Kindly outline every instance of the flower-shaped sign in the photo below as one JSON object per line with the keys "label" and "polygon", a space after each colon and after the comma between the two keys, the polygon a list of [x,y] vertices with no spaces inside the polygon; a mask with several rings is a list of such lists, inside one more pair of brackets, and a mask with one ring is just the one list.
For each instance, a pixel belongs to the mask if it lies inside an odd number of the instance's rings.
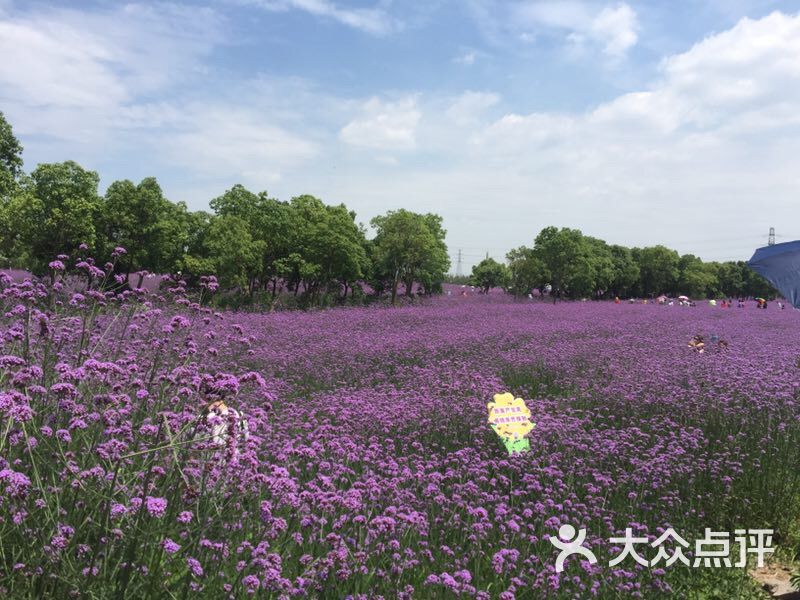
{"label": "flower-shaped sign", "polygon": [[510,454],[527,451],[529,447],[529,442],[526,436],[535,426],[530,420],[531,414],[523,399],[514,397],[512,393],[494,394],[493,401],[487,404],[489,414],[488,419],[489,423],[503,442]]}

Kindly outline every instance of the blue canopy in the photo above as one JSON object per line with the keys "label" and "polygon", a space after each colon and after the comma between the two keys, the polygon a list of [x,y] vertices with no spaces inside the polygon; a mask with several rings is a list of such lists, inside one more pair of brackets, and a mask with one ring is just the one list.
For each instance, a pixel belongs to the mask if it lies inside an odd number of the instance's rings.
{"label": "blue canopy", "polygon": [[796,308],[800,308],[800,240],[762,247],[757,249],[747,265],[763,277],[782,293],[785,298]]}

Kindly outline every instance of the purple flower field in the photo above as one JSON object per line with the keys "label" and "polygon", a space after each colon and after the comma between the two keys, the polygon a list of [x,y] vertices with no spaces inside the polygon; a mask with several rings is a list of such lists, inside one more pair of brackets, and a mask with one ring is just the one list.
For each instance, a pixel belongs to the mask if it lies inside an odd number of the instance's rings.
{"label": "purple flower field", "polygon": [[[54,277],[55,284],[3,283],[0,367],[0,592],[4,597],[239,598],[252,594],[263,598],[605,598],[749,594],[751,587],[743,569],[642,567],[630,559],[610,568],[607,562],[621,551],[607,541],[628,529],[653,541],[670,526],[690,541],[702,536],[704,529],[774,528],[777,546],[796,544],[800,490],[799,313],[793,310],[582,303],[515,302],[500,294],[441,297],[416,306],[259,314],[214,313],[176,285],[162,294],[70,292]],[[504,390],[526,399],[534,424],[527,454],[509,456],[487,423],[487,402]],[[557,552],[548,539],[563,523],[586,529],[597,565],[570,560],[564,573],[554,571]],[[223,402],[247,419],[247,436],[232,419],[222,445],[204,413],[212,402]],[[701,355],[686,346],[696,333],[728,341],[727,350],[711,345]]]}

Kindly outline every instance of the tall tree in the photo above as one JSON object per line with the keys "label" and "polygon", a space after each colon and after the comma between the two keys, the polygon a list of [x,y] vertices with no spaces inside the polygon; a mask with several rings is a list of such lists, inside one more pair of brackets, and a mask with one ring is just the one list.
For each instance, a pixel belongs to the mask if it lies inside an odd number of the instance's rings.
{"label": "tall tree", "polygon": [[296,252],[303,258],[303,264],[293,261],[297,267],[292,274],[296,293],[299,283],[304,284],[306,296],[316,296],[330,287],[339,288],[365,276],[366,256],[363,240],[363,233],[355,221],[355,214],[347,210],[344,205],[328,206],[318,199],[309,195],[303,195],[292,199],[290,203],[294,221],[294,245]]}
{"label": "tall tree", "polygon": [[0,199],[0,255],[7,266],[32,269],[34,262],[32,255],[32,242],[35,236],[40,234],[40,206],[29,185],[23,185],[17,187],[10,195],[5,198]]}
{"label": "tall tree", "polygon": [[718,286],[723,295],[730,297],[740,297],[743,295],[744,277],[742,268],[734,262],[725,262],[720,265],[718,271]]}
{"label": "tall tree", "polygon": [[128,276],[134,271],[169,272],[175,268],[179,260],[188,235],[185,229],[188,224],[183,217],[185,206],[171,203],[164,197],[160,186],[154,177],[144,178],[137,186],[128,180],[115,181],[108,188],[101,206],[101,218],[103,238],[100,242],[105,242],[107,255],[117,246],[123,246],[128,253],[118,260],[118,268]]}
{"label": "tall tree", "polygon": [[639,266],[642,295],[656,295],[674,291],[680,274],[679,265],[680,258],[677,252],[660,245],[633,250]]}
{"label": "tall tree", "polygon": [[441,217],[431,214],[423,215],[400,209],[372,219],[371,223],[377,232],[373,241],[374,259],[376,278],[381,281],[388,281],[391,289],[391,302],[395,304],[399,283],[404,282],[408,297],[412,294],[413,283],[421,279],[429,288],[442,280],[449,266],[449,259],[444,241],[445,232],[441,225]]}
{"label": "tall tree", "polygon": [[238,287],[242,292],[252,293],[252,275],[259,267],[263,250],[263,242],[253,239],[247,222],[241,217],[232,215],[214,216],[208,226],[206,243],[214,269],[223,286],[230,287]]}
{"label": "tall tree", "polygon": [[97,234],[95,225],[100,207],[100,200],[97,193],[99,178],[96,172],[86,170],[72,160],[60,163],[40,164],[31,174],[30,188],[32,204],[31,208],[38,226],[28,234],[34,270],[43,271],[56,254],[73,252],[82,242],[94,248]]}
{"label": "tall tree", "polygon": [[22,146],[16,137],[14,136],[12,128],[5,118],[2,112],[0,112],[0,201],[7,200],[15,189],[17,180],[22,174],[22,168],[23,164],[22,155]]}
{"label": "tall tree", "polygon": [[203,275],[216,274],[215,261],[208,243],[210,238],[209,233],[213,217],[210,213],[203,211],[195,211],[185,213],[187,239],[184,245],[182,255],[177,266],[176,270],[180,270],[191,279],[196,279]]}
{"label": "tall tree", "polygon": [[486,258],[472,268],[472,274],[471,279],[472,283],[486,293],[492,288],[497,287],[504,287],[508,284],[510,277],[509,270],[507,266],[498,262],[491,258]]}
{"label": "tall tree", "polygon": [[534,289],[538,289],[541,293],[551,278],[550,273],[544,263],[536,254],[532,248],[522,246],[509,251],[506,257],[509,263],[510,291],[516,296],[521,296],[528,293]]}
{"label": "tall tree", "polygon": [[290,255],[294,247],[295,230],[294,225],[296,221],[290,203],[267,197],[263,192],[259,205],[259,218],[258,223],[260,239],[264,242],[264,251],[262,265],[262,283],[265,287],[271,284],[273,300],[277,295],[279,282],[286,270],[278,261]]}
{"label": "tall tree", "polygon": [[552,295],[554,301],[563,294],[574,296],[578,296],[591,294],[595,288],[595,279],[594,266],[591,255],[591,246],[578,229],[547,227],[541,231],[535,240],[534,247],[535,254],[546,266],[551,276]]}
{"label": "tall tree", "polygon": [[612,245],[609,247],[613,265],[614,276],[611,283],[610,290],[614,296],[624,296],[629,295],[638,282],[640,275],[640,270],[638,265],[634,259],[630,249],[619,245]]}
{"label": "tall tree", "polygon": [[[157,246],[150,255],[152,266],[149,270],[159,273],[172,273],[180,270],[184,257],[189,250],[192,237],[192,228],[194,224],[192,216],[184,202],[173,203],[165,200],[160,217],[156,223],[153,235],[157,242]],[[210,274],[209,270],[202,274]]]}
{"label": "tall tree", "polygon": [[591,264],[592,279],[591,288],[595,297],[598,298],[606,294],[612,287],[615,281],[617,274],[614,258],[610,248],[605,241],[593,237],[583,236],[589,247],[588,259]]}
{"label": "tall tree", "polygon": [[712,297],[717,295],[719,284],[719,280],[716,267],[712,264],[703,262],[700,258],[690,254],[687,254],[680,257],[679,264],[679,269],[678,288],[681,292],[690,296],[699,298]]}
{"label": "tall tree", "polygon": [[445,242],[446,232],[443,226],[443,220],[441,216],[431,213],[425,213],[423,218],[434,239],[434,243],[422,264],[417,270],[414,276],[406,276],[406,295],[411,296],[414,278],[427,294],[439,293],[443,290],[441,284],[445,273],[450,269],[450,260],[447,246]]}
{"label": "tall tree", "polygon": [[25,266],[29,260],[30,254],[25,232],[30,231],[35,222],[31,220],[30,208],[31,198],[23,192],[18,182],[22,176],[22,146],[14,135],[11,125],[7,122],[2,112],[0,112],[0,260],[10,266]]}

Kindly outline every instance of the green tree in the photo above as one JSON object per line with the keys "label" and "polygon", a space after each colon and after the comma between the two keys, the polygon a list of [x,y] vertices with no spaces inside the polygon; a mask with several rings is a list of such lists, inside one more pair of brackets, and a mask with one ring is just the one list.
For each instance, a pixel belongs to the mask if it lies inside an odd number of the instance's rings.
{"label": "green tree", "polygon": [[173,272],[178,265],[188,238],[185,204],[174,204],[165,198],[155,177],[144,178],[137,186],[128,180],[114,181],[107,190],[101,206],[102,239],[97,241],[106,247],[104,253],[107,259],[115,246],[123,246],[128,253],[117,260],[117,268],[129,278],[131,272],[146,270],[153,272]]}
{"label": "green tree", "polygon": [[719,279],[717,273],[716,265],[703,263],[701,259],[691,254],[687,254],[680,257],[679,264],[679,271],[678,290],[691,297],[699,298],[716,297],[719,286]]}
{"label": "green tree", "polygon": [[510,282],[509,290],[516,296],[521,296],[527,294],[533,289],[539,289],[540,294],[552,277],[544,263],[536,254],[532,248],[522,246],[508,252],[506,256],[508,261]]}
{"label": "green tree", "polygon": [[541,231],[534,241],[534,253],[542,262],[550,273],[553,301],[563,295],[575,297],[592,294],[596,289],[596,265],[592,258],[592,246],[579,230],[565,228],[547,227]]}
{"label": "green tree", "polygon": [[11,126],[0,111],[0,260],[8,266],[26,266],[30,259],[27,235],[36,226],[35,219],[30,210],[32,199],[29,194],[24,194],[19,181],[22,176],[22,146],[14,135]]}
{"label": "green tree", "polygon": [[587,286],[594,292],[594,296],[598,298],[608,293],[614,284],[617,274],[615,266],[614,257],[609,246],[602,240],[584,235],[584,239],[589,247],[588,259],[591,264],[591,282],[587,282]]}
{"label": "green tree", "polygon": [[26,232],[34,270],[38,272],[44,271],[47,265],[57,254],[73,252],[82,242],[94,249],[97,235],[95,224],[100,210],[100,200],[97,193],[99,178],[96,172],[86,170],[72,160],[61,163],[41,164],[31,173],[29,188],[31,203],[30,210],[36,224],[32,231]]}
{"label": "green tree", "polygon": [[242,217],[230,215],[212,217],[207,230],[207,238],[205,242],[215,273],[224,287],[238,287],[242,292],[251,293],[252,273],[259,268],[263,251],[263,243],[259,240],[254,240],[250,232],[248,223]]}
{"label": "green tree", "polygon": [[216,214],[223,217],[234,216],[242,219],[251,230],[257,228],[257,218],[260,196],[248,190],[242,184],[236,184],[230,189],[225,191],[222,195],[211,200],[208,204]]}
{"label": "green tree", "polygon": [[40,206],[29,185],[23,185],[16,188],[8,197],[0,199],[0,255],[4,264],[11,267],[31,268],[34,262],[31,253],[31,244],[40,226]]}
{"label": "green tree", "polygon": [[0,112],[0,202],[4,201],[10,197],[17,187],[17,181],[22,174],[22,168],[23,164],[22,157],[22,147],[18,139],[14,136],[12,128],[5,118],[2,112]]}
{"label": "green tree", "polygon": [[718,270],[718,287],[722,294],[732,298],[743,296],[744,278],[742,268],[734,262],[729,261],[721,264]]}
{"label": "green tree", "polygon": [[271,285],[273,300],[278,295],[278,283],[283,279],[283,266],[277,262],[291,254],[294,248],[295,230],[294,225],[296,221],[292,208],[289,203],[270,198],[263,194],[259,206],[259,235],[264,244],[264,252],[262,268],[262,280],[264,287]]}
{"label": "green tree", "polygon": [[679,265],[680,258],[677,252],[660,245],[638,249],[634,249],[633,254],[639,266],[640,272],[640,287],[643,295],[656,295],[674,291],[680,274]]}
{"label": "green tree", "polygon": [[176,269],[183,272],[190,280],[195,279],[203,275],[216,274],[216,266],[209,247],[209,231],[214,218],[210,213],[203,211],[195,211],[185,213],[187,239]]}
{"label": "green tree", "polygon": [[363,232],[355,222],[355,213],[348,211],[344,205],[328,206],[314,196],[304,195],[291,199],[290,204],[294,229],[293,246],[302,259],[302,263],[294,261],[295,269],[291,274],[290,278],[296,294],[300,283],[304,285],[306,297],[317,298],[324,292],[344,287],[346,293],[348,285],[364,277],[367,261]]}
{"label": "green tree", "polygon": [[[192,216],[184,202],[175,203],[166,201],[162,207],[162,212],[155,226],[154,237],[157,241],[157,245],[151,253],[152,266],[150,270],[157,273],[173,273],[181,269],[184,257],[189,250],[193,233],[191,228],[194,224]],[[209,270],[201,274],[210,274]]]}
{"label": "green tree", "polygon": [[423,218],[428,229],[433,236],[434,242],[423,262],[413,275],[407,275],[405,279],[406,295],[411,296],[414,279],[427,294],[441,293],[444,274],[450,269],[450,262],[448,250],[445,242],[446,231],[443,227],[443,220],[438,214],[426,213]]}
{"label": "green tree", "polygon": [[[224,222],[231,222],[230,219],[237,219],[236,223],[240,223],[246,228],[251,242],[258,241],[262,252],[266,247],[265,241],[268,236],[268,232],[263,231],[259,210],[261,196],[250,191],[240,184],[236,184],[231,189],[227,190],[220,196],[211,200],[209,205],[218,217],[222,218]],[[251,294],[255,289],[263,271],[263,257],[259,257],[258,261],[250,264],[246,271],[247,285],[241,287],[246,287]]]}
{"label": "green tree", "polygon": [[507,266],[498,262],[491,258],[486,258],[472,268],[472,273],[471,280],[472,284],[480,288],[485,294],[492,288],[497,287],[505,287],[508,283],[510,279],[510,274]]}
{"label": "green tree", "polygon": [[399,283],[404,282],[407,296],[411,294],[414,281],[421,281],[428,291],[443,279],[445,273],[449,267],[449,259],[444,241],[445,231],[441,225],[441,219],[438,215],[413,213],[404,209],[400,209],[372,219],[371,223],[377,232],[372,244],[375,269],[374,277],[378,282],[379,290],[387,286],[391,291],[391,302],[395,304]]}
{"label": "green tree", "polygon": [[618,245],[611,245],[609,248],[613,265],[613,278],[610,287],[610,291],[613,296],[628,296],[638,283],[640,276],[640,271],[639,266],[633,257],[631,250],[625,247]]}

